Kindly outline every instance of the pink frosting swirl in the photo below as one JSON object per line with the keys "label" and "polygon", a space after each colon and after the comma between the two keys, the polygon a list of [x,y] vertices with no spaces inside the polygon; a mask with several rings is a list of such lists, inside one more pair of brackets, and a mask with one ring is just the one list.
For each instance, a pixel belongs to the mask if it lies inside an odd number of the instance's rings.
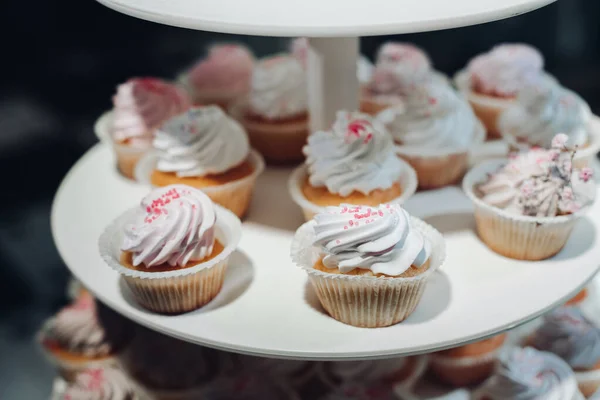
{"label": "pink frosting swirl", "polygon": [[543,58],[539,51],[532,47],[524,44],[505,44],[494,47],[491,51],[480,55],[471,60],[467,68],[471,84],[471,89],[480,93],[492,96],[506,98],[514,97],[522,87],[537,83],[544,76],[543,72],[544,62]]}
{"label": "pink frosting swirl", "polygon": [[129,141],[130,145],[143,147],[150,146],[153,136],[153,132],[168,119],[186,110],[191,105],[191,101],[184,90],[176,86],[154,78],[134,78],[118,86],[117,91],[113,98],[114,112],[114,117],[112,129],[113,138],[118,142]]}
{"label": "pink frosting swirl", "polygon": [[135,390],[133,385],[123,372],[116,368],[103,368],[89,369],[77,374],[74,381],[69,383],[64,393],[64,400],[134,400],[138,398],[135,394]]}
{"label": "pink frosting swirl", "polygon": [[150,267],[167,263],[172,266],[184,266],[190,261],[199,261],[211,255],[215,238],[214,231],[216,216],[214,205],[208,196],[201,191],[184,185],[170,185],[153,191],[140,202],[141,209],[136,222],[126,227],[122,250],[133,252],[133,265],[137,266],[141,264]]}
{"label": "pink frosting swirl", "polygon": [[223,96],[223,92],[233,95],[241,95],[249,91],[255,59],[250,50],[244,46],[233,44],[213,45],[210,49],[207,57],[196,64],[188,73],[188,81],[197,97],[201,98],[205,96],[210,97],[217,95]]}

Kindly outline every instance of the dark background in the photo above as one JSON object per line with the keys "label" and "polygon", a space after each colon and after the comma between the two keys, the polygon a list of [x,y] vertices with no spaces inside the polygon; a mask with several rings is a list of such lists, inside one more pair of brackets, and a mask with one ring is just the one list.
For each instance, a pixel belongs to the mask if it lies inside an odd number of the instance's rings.
{"label": "dark background", "polygon": [[[164,26],[121,15],[91,0],[36,1],[2,0],[0,7],[0,34],[2,38],[0,64],[0,175],[3,179],[0,191],[0,398],[33,400],[48,398],[54,371],[44,360],[32,340],[41,322],[66,301],[65,290],[68,274],[54,247],[50,234],[49,214],[53,195],[60,181],[70,167],[96,140],[92,128],[95,119],[111,106],[110,99],[117,84],[133,76],[156,76],[170,78],[197,59],[211,41],[244,41],[260,56],[285,49],[288,39],[223,35]],[[362,38],[362,52],[371,58],[381,42],[391,39],[413,41],[428,51],[437,69],[451,74],[462,67],[474,55],[500,42],[523,41],[538,47],[545,56],[548,70],[557,76],[562,83],[581,94],[597,113],[600,105],[599,0],[560,0],[554,4],[534,12],[507,20],[471,27],[410,35]]]}

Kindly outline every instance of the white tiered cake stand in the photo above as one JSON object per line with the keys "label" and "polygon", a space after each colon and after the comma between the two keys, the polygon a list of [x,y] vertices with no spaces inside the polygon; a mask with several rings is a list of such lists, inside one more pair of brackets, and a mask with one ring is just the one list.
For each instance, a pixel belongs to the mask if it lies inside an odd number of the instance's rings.
{"label": "white tiered cake stand", "polygon": [[[290,262],[289,247],[294,231],[302,222],[301,213],[288,196],[286,183],[291,168],[267,169],[258,181],[250,212],[244,223],[239,251],[235,253],[222,291],[214,301],[197,311],[176,316],[157,315],[140,308],[116,273],[104,264],[98,253],[97,242],[102,231],[117,215],[133,206],[148,192],[148,188],[121,177],[115,170],[111,149],[105,144],[98,144],[79,160],[62,182],[54,201],[52,212],[52,231],[60,253],[73,274],[103,302],[134,321],[161,332],[192,342],[217,348],[251,354],[287,358],[328,360],[375,358],[430,352],[487,337],[531,320],[575,295],[598,272],[600,261],[600,203],[578,224],[565,248],[552,259],[539,262],[524,262],[507,259],[492,252],[476,237],[471,204],[458,187],[418,193],[405,205],[410,212],[427,220],[444,233],[447,243],[447,263],[433,277],[418,308],[406,321],[388,328],[374,329],[355,328],[335,321],[323,311],[304,273]],[[421,0],[319,1],[223,0],[216,2],[201,0],[100,0],[105,4],[125,13],[160,22],[199,29],[253,34],[330,36],[406,32],[464,25],[511,16],[547,4],[552,0]],[[358,105],[356,74],[357,38],[323,38],[311,39],[312,48],[309,65],[312,128],[329,126],[337,109],[356,109]]]}

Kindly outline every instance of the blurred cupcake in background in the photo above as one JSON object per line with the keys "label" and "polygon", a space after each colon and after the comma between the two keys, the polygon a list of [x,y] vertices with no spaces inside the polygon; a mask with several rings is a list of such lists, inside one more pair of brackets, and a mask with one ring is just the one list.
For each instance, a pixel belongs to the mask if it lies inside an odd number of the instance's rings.
{"label": "blurred cupcake in background", "polygon": [[201,399],[204,400],[276,400],[300,400],[300,396],[285,382],[277,379],[266,379],[258,370],[253,373],[239,372],[219,377],[204,386],[200,392],[199,397],[189,398],[189,400]]}
{"label": "blurred cupcake in background", "polygon": [[305,144],[308,133],[307,88],[306,71],[298,59],[291,54],[278,54],[259,60],[255,67],[252,78],[250,91],[246,100],[236,103],[230,110],[233,116],[240,121],[247,131],[252,145],[262,154],[268,163],[292,163],[303,160],[302,148]]}
{"label": "blurred cupcake in background", "polygon": [[303,151],[306,156],[306,164],[296,169],[290,177],[289,188],[292,198],[302,209],[306,219],[311,219],[315,214],[324,211],[325,206],[336,206],[344,203],[349,204],[378,206],[383,203],[404,203],[415,191],[418,183],[414,169],[395,154],[393,140],[383,125],[378,121],[365,114],[357,112],[340,111],[330,131],[321,131],[313,133]]}
{"label": "blurred cupcake in background", "polygon": [[406,91],[403,106],[389,108],[380,113],[377,117],[385,125],[397,144],[397,153],[415,169],[420,187],[426,189],[436,188],[456,183],[469,168],[469,152],[485,140],[485,130],[474,114],[469,104],[448,85],[442,85],[429,82]]}
{"label": "blurred cupcake in background", "polygon": [[135,386],[123,372],[123,371],[115,367],[105,367],[103,368],[93,368],[85,370],[77,374],[72,382],[67,383],[59,387],[56,385],[50,400],[143,400],[137,392]]}
{"label": "blurred cupcake in background", "polygon": [[479,55],[470,61],[465,70],[459,72],[455,78],[457,86],[467,97],[473,108],[475,113],[487,129],[488,138],[496,139],[501,137],[498,121],[500,114],[511,106],[522,88],[546,80],[553,80],[544,71],[544,59],[537,49],[525,44],[503,44],[494,47],[488,52]]}
{"label": "blurred cupcake in background", "polygon": [[321,398],[320,400],[398,400],[398,398],[391,386],[382,384],[378,382],[372,382],[354,381],[352,382],[346,382],[337,387]]}
{"label": "blurred cupcake in background", "polygon": [[182,76],[181,80],[187,89],[195,105],[217,105],[227,110],[230,105],[237,100],[244,97],[249,91],[255,60],[251,51],[245,46],[238,44],[216,44],[209,48],[207,56],[199,61]]}
{"label": "blurred cupcake in background", "polygon": [[563,359],[574,370],[580,391],[588,398],[600,388],[600,329],[592,324],[577,307],[561,307],[544,316],[544,323],[528,338],[528,344],[539,350],[551,352]]}
{"label": "blurred cupcake in background", "polygon": [[184,89],[155,78],[133,78],[118,86],[117,91],[113,98],[113,111],[105,114],[96,122],[95,129],[97,135],[101,140],[105,140],[113,146],[116,156],[117,166],[122,175],[133,180],[135,167],[139,160],[150,150],[155,131],[168,119],[187,110],[191,106],[191,101]]}

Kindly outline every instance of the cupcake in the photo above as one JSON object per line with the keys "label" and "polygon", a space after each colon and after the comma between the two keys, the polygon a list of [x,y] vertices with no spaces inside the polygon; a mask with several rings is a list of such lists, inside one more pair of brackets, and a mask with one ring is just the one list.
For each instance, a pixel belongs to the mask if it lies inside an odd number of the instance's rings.
{"label": "cupcake", "polygon": [[539,350],[551,352],[562,358],[575,372],[575,376],[580,390],[584,396],[589,397],[600,388],[600,330],[584,317],[580,310],[575,307],[561,307],[544,316],[544,323],[529,337],[528,344]]}
{"label": "cupcake", "polygon": [[226,352],[219,352],[220,363],[223,367],[223,373],[227,375],[235,373],[252,373],[268,377],[277,381],[284,382],[294,387],[298,387],[303,385],[309,381],[315,374],[315,363],[310,361],[300,360],[290,360],[251,356]]}
{"label": "cupcake", "polygon": [[[354,382],[347,382],[334,389],[322,398],[322,400],[399,400],[393,389],[388,385],[384,385],[374,382],[352,381]],[[400,400],[404,400],[401,397]]]}
{"label": "cupcake", "polygon": [[137,392],[135,387],[121,370],[115,367],[105,367],[88,369],[77,374],[73,382],[65,384],[63,388],[56,388],[53,393],[52,400],[136,400],[141,399]]}
{"label": "cupcake", "polygon": [[588,297],[588,288],[584,288],[580,291],[573,297],[566,302],[565,305],[572,306],[574,306],[582,304]]}
{"label": "cupcake", "polygon": [[445,83],[447,79],[433,70],[430,59],[424,51],[411,44],[399,42],[387,42],[379,49],[370,81],[362,88],[361,111],[374,116],[388,107],[403,105],[403,97],[406,92],[428,82]]}
{"label": "cupcake", "polygon": [[334,362],[326,362],[319,365],[319,376],[325,385],[333,389],[346,382],[360,381],[361,382],[375,382],[387,385],[391,387],[397,385],[408,387],[413,385],[425,371],[427,364],[427,357],[423,356],[414,356],[410,357],[397,357],[389,359],[375,360],[346,361]]}
{"label": "cupcake", "polygon": [[162,313],[181,313],[199,308],[211,301],[221,289],[229,259],[239,242],[241,227],[240,220],[227,210],[215,206],[202,191],[183,185],[170,185],[153,191],[141,200],[140,206],[121,215],[102,234],[99,243],[101,255],[107,264],[119,273],[131,290],[136,301],[149,310]]}
{"label": "cupcake", "polygon": [[330,131],[319,131],[311,135],[304,149],[306,164],[296,169],[292,174],[289,181],[289,188],[292,198],[302,209],[306,219],[311,219],[315,214],[323,211],[326,206],[336,206],[343,203],[351,204],[376,206],[383,203],[402,203],[415,192],[417,184],[416,174],[410,165],[400,159],[395,153],[392,139],[381,123],[365,114],[354,112],[340,111]]}
{"label": "cupcake", "polygon": [[594,199],[595,193],[595,186],[592,180],[592,170],[588,168],[580,169],[573,168],[572,161],[574,151],[566,147],[567,135],[556,135],[550,150],[536,149],[517,155],[508,160],[496,160],[482,163],[471,170],[463,181],[463,189],[474,204],[477,230],[484,243],[494,251],[507,257],[524,260],[542,260],[553,256],[563,248],[577,220],[588,210]]}
{"label": "cupcake", "polygon": [[306,73],[302,65],[294,56],[285,53],[261,59],[255,66],[252,78],[250,91],[247,100],[236,103],[230,110],[233,116],[241,122],[248,132],[251,144],[262,154],[269,163],[290,163],[302,161],[302,148],[306,142],[308,134],[307,88]]}
{"label": "cupcake", "polygon": [[88,368],[100,367],[115,364],[115,357],[126,345],[129,337],[126,327],[120,323],[119,317],[104,307],[99,305],[88,292],[83,292],[75,299],[73,303],[64,308],[53,317],[46,321],[38,335],[38,340],[48,359],[57,366],[61,375],[68,380],[72,379],[75,373]]}
{"label": "cupcake", "polygon": [[523,44],[503,44],[494,47],[489,52],[479,55],[470,61],[465,70],[458,73],[455,79],[457,87],[465,93],[477,116],[487,129],[488,138],[496,139],[501,137],[498,125],[498,118],[502,112],[511,106],[521,88],[552,78],[543,72],[544,62],[542,55],[533,47]]}
{"label": "cupcake", "polygon": [[197,399],[208,400],[271,400],[300,400],[299,395],[283,382],[270,379],[264,379],[264,376],[255,373],[251,374],[238,374],[228,376],[219,377],[205,386]]}
{"label": "cupcake", "polygon": [[189,108],[191,101],[184,90],[176,86],[154,78],[133,78],[118,86],[117,91],[113,98],[113,110],[100,118],[96,124],[95,129],[98,136],[105,139],[112,144],[116,155],[117,166],[122,175],[134,180],[134,170],[137,163],[140,159],[151,147],[155,131],[169,118],[182,112]]}
{"label": "cupcake", "polygon": [[424,222],[411,216],[397,204],[387,204],[375,207],[347,205],[326,208],[324,212],[316,215],[314,219],[304,224],[297,230],[292,245],[292,259],[300,267],[305,270],[323,307],[334,319],[350,325],[369,328],[389,326],[403,321],[414,311],[422,295],[429,277],[443,263],[445,256],[445,245],[440,233]]}
{"label": "cupcake", "polygon": [[470,105],[447,84],[427,83],[406,92],[403,107],[392,107],[379,114],[378,119],[385,124],[394,139],[399,145],[397,149],[398,154],[410,164],[416,171],[420,188],[428,189],[436,188],[455,183],[462,177],[468,168],[469,160],[469,150],[481,144],[485,137],[485,130],[473,113]]}
{"label": "cupcake", "polygon": [[395,386],[394,391],[398,400],[471,400],[471,391],[467,388],[454,388],[426,379],[427,378],[418,380],[415,385],[411,387]]}
{"label": "cupcake", "polygon": [[493,371],[498,357],[506,338],[506,334],[501,334],[491,338],[458,347],[433,353],[430,356],[430,361],[429,365],[430,369],[437,379],[443,383],[456,387],[468,386],[480,383],[491,375]]}
{"label": "cupcake", "polygon": [[577,383],[573,372],[567,363],[552,353],[538,351],[530,347],[522,349],[518,348],[513,348],[500,356],[500,362],[492,376],[481,385],[473,394],[472,400],[530,400],[545,399],[568,400],[583,400],[584,398],[578,390]]}
{"label": "cupcake", "polygon": [[229,117],[217,106],[195,107],[167,121],[156,133],[153,143],[155,152],[146,156],[139,164],[135,174],[139,181],[149,183],[155,187],[162,187],[173,184],[182,184],[200,189],[216,203],[231,210],[240,218],[245,215],[249,207],[257,177],[264,170],[264,162],[260,155],[249,147],[247,134],[239,123]]}
{"label": "cupcake", "polygon": [[182,78],[183,82],[195,104],[200,105],[217,105],[226,110],[235,101],[245,96],[249,91],[255,60],[253,54],[247,47],[237,44],[218,44],[209,48],[208,55],[193,66]]}
{"label": "cupcake", "polygon": [[568,138],[567,144],[578,149],[577,156],[574,161],[579,166],[585,166],[600,148],[600,138],[597,133],[592,131],[590,124],[591,111],[586,102],[575,93],[562,87],[556,83],[546,81],[536,85],[532,85],[522,89],[514,103],[500,115],[498,126],[503,137],[512,147],[520,149],[537,146],[550,149],[553,137],[560,133],[566,134]]}

